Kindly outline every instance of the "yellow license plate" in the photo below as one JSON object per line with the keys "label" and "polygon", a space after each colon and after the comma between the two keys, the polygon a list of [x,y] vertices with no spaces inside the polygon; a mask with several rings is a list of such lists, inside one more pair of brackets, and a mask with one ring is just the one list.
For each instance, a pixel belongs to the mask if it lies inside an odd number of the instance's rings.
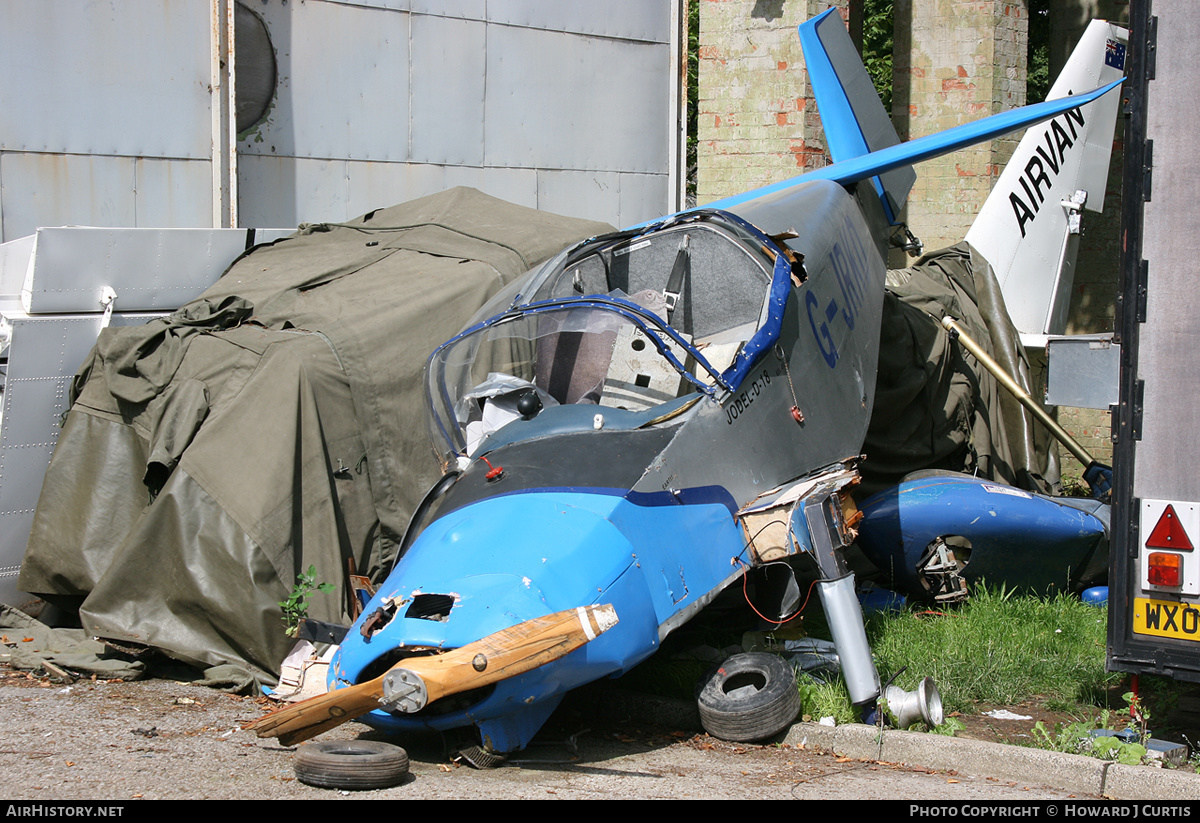
{"label": "yellow license plate", "polygon": [[1193,604],[1134,597],[1133,632],[1140,634],[1195,641],[1200,641],[1200,608]]}

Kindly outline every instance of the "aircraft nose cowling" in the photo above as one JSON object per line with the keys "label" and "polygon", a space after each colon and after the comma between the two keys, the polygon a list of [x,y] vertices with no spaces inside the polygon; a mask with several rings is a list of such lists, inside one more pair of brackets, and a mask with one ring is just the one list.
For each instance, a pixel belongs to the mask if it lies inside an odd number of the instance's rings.
{"label": "aircraft nose cowling", "polygon": [[511,624],[547,613],[592,603],[632,564],[635,552],[631,539],[608,518],[622,498],[610,495],[562,492],[544,492],[500,496],[479,501],[438,518],[418,538],[381,587],[379,594],[398,601],[410,599],[417,593],[442,593],[454,596],[455,604],[445,624],[456,623],[461,609],[472,609],[471,619],[481,636]]}
{"label": "aircraft nose cowling", "polygon": [[[414,723],[443,729],[471,723],[489,715],[511,712],[514,699],[530,704],[633,665],[657,648],[658,625],[644,577],[636,571],[634,543],[607,517],[623,499],[615,495],[560,492],[538,492],[485,499],[440,517],[423,532],[400,561],[349,632],[331,666],[331,686],[353,684],[379,675],[413,647],[455,649],[532,618],[596,603],[612,603],[620,622],[612,629],[558,661],[497,684],[493,693],[465,712],[420,712],[408,717],[376,712],[364,720],[394,729]],[[361,627],[377,613],[376,624],[365,635]]]}

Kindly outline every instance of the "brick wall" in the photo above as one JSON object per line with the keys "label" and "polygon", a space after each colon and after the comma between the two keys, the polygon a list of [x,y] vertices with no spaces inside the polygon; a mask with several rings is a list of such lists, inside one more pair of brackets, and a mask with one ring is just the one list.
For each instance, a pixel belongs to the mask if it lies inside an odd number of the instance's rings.
{"label": "brick wall", "polygon": [[818,112],[811,96],[796,25],[836,4],[845,16],[849,0],[788,0],[701,0],[700,19],[697,204],[704,203],[788,178],[827,163]]}
{"label": "brick wall", "polygon": [[[1024,104],[1028,38],[1028,14],[1024,0],[894,0],[897,25],[894,72],[893,120],[902,139],[911,139],[940,131]],[[960,242],[1019,140],[1010,136],[922,163],[907,209],[907,223],[929,251]]]}
{"label": "brick wall", "polygon": [[[1111,465],[1112,460],[1111,423],[1110,416],[1107,411],[1059,406],[1057,418],[1059,423],[1087,451],[1099,462]],[[1068,481],[1073,475],[1076,480],[1081,481],[1085,467],[1064,449],[1060,449],[1063,480]]]}

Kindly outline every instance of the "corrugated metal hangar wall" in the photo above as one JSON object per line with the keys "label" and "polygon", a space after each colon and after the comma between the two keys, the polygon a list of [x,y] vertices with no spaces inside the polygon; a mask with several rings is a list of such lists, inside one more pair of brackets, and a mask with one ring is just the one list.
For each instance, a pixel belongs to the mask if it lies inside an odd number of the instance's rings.
{"label": "corrugated metal hangar wall", "polygon": [[470,185],[521,204],[626,226],[676,209],[680,201],[681,66],[680,0],[555,0],[187,0],[142,0],[82,4],[74,0],[9,0],[0,9],[0,240],[12,240],[47,225],[146,226],[289,226],[304,221],[335,221],[455,185]]}

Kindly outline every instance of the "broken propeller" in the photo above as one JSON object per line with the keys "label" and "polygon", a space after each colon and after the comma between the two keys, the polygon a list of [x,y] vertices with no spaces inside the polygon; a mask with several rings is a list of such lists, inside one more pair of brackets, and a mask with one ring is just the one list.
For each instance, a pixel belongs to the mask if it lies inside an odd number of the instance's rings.
{"label": "broken propeller", "polygon": [[384,707],[410,714],[441,698],[519,675],[562,657],[616,625],[619,620],[612,605],[592,605],[541,616],[500,631],[455,650],[428,657],[411,657],[400,661],[382,675],[367,682],[335,690],[271,712],[243,726],[261,737],[277,737],[284,746],[300,743],[370,711]]}

